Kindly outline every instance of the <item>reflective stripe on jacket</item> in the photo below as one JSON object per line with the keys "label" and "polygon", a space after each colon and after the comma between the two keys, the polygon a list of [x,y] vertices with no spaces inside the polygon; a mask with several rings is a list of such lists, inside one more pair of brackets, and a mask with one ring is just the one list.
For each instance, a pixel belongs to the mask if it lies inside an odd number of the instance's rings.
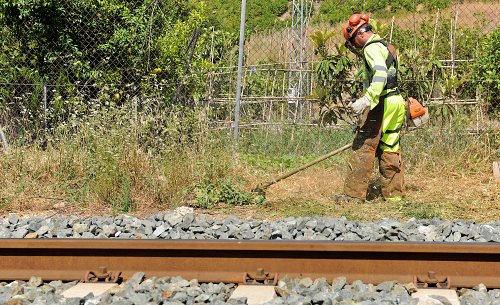
{"label": "reflective stripe on jacket", "polygon": [[386,46],[381,43],[376,43],[368,44],[372,41],[382,39],[378,34],[373,34],[367,42],[362,50],[362,53],[369,68],[364,65],[364,82],[369,84],[368,88],[366,88],[365,96],[369,98],[371,105],[370,109],[372,109],[379,103],[380,97],[385,95],[390,92],[397,90],[397,88],[389,89],[385,89],[387,82],[388,75],[396,75],[396,67],[394,62],[388,69],[386,66],[386,61],[389,55],[389,52]]}

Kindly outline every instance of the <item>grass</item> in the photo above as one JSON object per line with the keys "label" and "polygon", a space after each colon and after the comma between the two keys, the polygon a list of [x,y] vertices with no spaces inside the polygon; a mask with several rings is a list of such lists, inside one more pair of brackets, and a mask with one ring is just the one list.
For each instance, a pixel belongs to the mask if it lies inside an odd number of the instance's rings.
{"label": "grass", "polygon": [[[88,215],[130,213],[141,216],[183,205],[195,206],[198,212],[220,217],[231,214],[244,218],[275,219],[293,216],[328,216],[367,221],[388,217],[404,219],[413,218],[471,219],[478,221],[500,220],[498,204],[500,200],[499,182],[492,179],[491,162],[500,159],[500,138],[498,133],[471,135],[458,127],[448,130],[435,127],[406,135],[402,141],[408,195],[402,203],[390,203],[378,198],[363,204],[336,204],[328,197],[342,191],[345,161],[350,153],[343,153],[299,173],[272,186],[266,191],[266,203],[253,204],[248,192],[257,185],[301,165],[349,142],[352,138],[352,133],[319,128],[291,128],[280,131],[258,130],[243,130],[240,137],[239,164],[234,163],[230,132],[218,131],[203,133],[203,138],[194,139],[191,143],[172,144],[167,150],[150,153],[130,138],[128,128],[116,126],[109,132],[100,133],[91,127],[51,145],[45,150],[29,145],[13,145],[9,154],[4,154],[0,159],[0,209],[3,213],[12,212],[31,214],[51,213],[64,202],[62,213]],[[218,195],[206,205],[199,204],[203,196]],[[371,184],[377,184],[376,167]]]}
{"label": "grass", "polygon": [[403,202],[399,208],[400,213],[406,218],[427,219],[431,219],[437,217],[441,217],[438,207],[435,205],[426,203],[418,202]]}

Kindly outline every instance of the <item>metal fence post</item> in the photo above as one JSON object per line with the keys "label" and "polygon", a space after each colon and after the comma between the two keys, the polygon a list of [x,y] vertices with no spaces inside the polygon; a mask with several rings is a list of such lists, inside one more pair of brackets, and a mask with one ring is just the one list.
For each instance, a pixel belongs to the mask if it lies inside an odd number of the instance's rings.
{"label": "metal fence post", "polygon": [[244,30],[245,32],[246,7],[246,0],[242,0],[241,10],[240,29],[239,47],[238,68],[237,82],[236,95],[235,107],[234,122],[234,137],[235,151],[237,151],[240,114],[241,89],[241,85],[243,68],[244,45],[245,35]]}

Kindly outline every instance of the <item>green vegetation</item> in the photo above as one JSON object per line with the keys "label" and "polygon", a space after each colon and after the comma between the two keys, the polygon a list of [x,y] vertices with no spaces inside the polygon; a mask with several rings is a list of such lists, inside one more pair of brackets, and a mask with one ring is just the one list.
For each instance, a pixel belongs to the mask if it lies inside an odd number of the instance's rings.
{"label": "green vegetation", "polygon": [[[320,155],[325,154],[338,147],[346,144],[350,142],[353,134],[349,131],[340,131],[331,129],[313,128],[305,129],[298,126],[286,128],[280,132],[269,130],[262,130],[261,132],[251,131],[243,131],[241,135],[240,144],[240,157],[242,161],[257,169],[279,171],[288,170],[299,166],[315,159]],[[336,161],[343,160],[341,156],[331,159]]]}
{"label": "green vegetation", "polygon": [[315,22],[324,21],[332,24],[340,22],[345,22],[350,15],[354,13],[364,12],[373,14],[380,18],[390,17],[396,13],[403,12],[415,12],[417,8],[434,9],[439,8],[441,9],[447,7],[451,4],[451,0],[391,0],[368,0],[364,1],[360,0],[323,0],[321,4],[319,11],[314,17]]}
{"label": "green vegetation", "polygon": [[[328,40],[338,33],[317,31],[311,37],[320,60],[314,67],[319,80],[313,94],[320,100],[320,115],[314,127],[286,126],[240,130],[239,163],[234,163],[232,134],[226,130],[213,129],[211,118],[215,115],[229,117],[233,106],[206,105],[207,96],[225,96],[233,90],[223,76],[207,78],[216,67],[234,64],[240,2],[234,1],[97,1],[14,0],[0,4],[0,121],[13,142],[10,153],[0,153],[0,208],[6,211],[50,208],[55,200],[65,202],[68,206],[92,210],[96,207],[115,213],[141,211],[151,208],[170,208],[180,205],[216,209],[224,204],[233,207],[257,206],[278,215],[343,215],[351,219],[365,219],[373,209],[384,216],[423,217],[469,217],[465,204],[474,203],[488,213],[488,203],[495,195],[482,194],[486,199],[478,204],[476,196],[468,201],[442,196],[452,207],[444,213],[440,208],[421,208],[409,199],[403,208],[379,204],[375,209],[371,203],[360,206],[331,206],[326,196],[340,190],[326,183],[318,198],[310,198],[289,188],[270,202],[249,192],[256,184],[314,159],[351,141],[352,131],[328,128],[344,116],[335,106],[343,102],[343,96],[355,96],[360,93],[359,65],[342,45],[337,45],[333,51],[328,49]],[[437,59],[448,58],[450,18],[445,19],[436,30],[432,16],[418,25],[418,38],[411,30],[395,29],[393,39],[400,52],[401,86],[405,93],[426,102],[432,93],[450,99],[455,92],[466,99],[481,94],[481,109],[461,110],[451,105],[432,106],[432,127],[404,136],[402,148],[408,175],[441,176],[446,173],[460,177],[485,175],[491,168],[491,161],[499,159],[500,138],[495,132],[470,136],[471,117],[486,114],[498,119],[499,101],[498,67],[500,63],[500,32],[498,28],[484,35],[475,28],[458,28],[455,42],[457,59],[475,59],[474,64],[458,66],[453,77]],[[249,1],[247,30],[253,34],[282,25],[277,18],[289,9],[287,1]],[[388,17],[397,6],[409,12],[419,3],[426,9],[448,5],[449,1],[395,1],[365,1],[362,8]],[[347,154],[341,154],[319,164],[301,177],[312,184],[319,179],[316,170],[327,177],[340,180]],[[316,19],[334,23],[344,20],[355,8],[356,1],[349,1],[351,7],[328,0],[321,3]],[[254,72],[246,74],[245,92],[256,95],[268,90],[273,75]],[[263,104],[254,104],[244,110],[249,119],[262,117]],[[388,36],[388,25],[374,23],[383,36]],[[45,88],[49,105],[47,112],[40,105]],[[440,198],[419,198],[427,207]],[[207,92],[207,82],[213,82],[214,92]],[[284,71],[290,66],[283,64],[278,68]],[[191,56],[189,45],[196,44]],[[416,38],[418,50],[413,50]]]}
{"label": "green vegetation", "polygon": [[[224,56],[229,49],[218,46],[223,43],[224,34],[215,30],[201,32],[200,28],[208,27],[204,4],[197,1],[179,1],[175,0],[159,1],[91,1],[15,0],[0,3],[0,77],[3,84],[0,88],[0,117],[16,125],[16,133],[29,139],[68,122],[72,117],[81,118],[94,115],[109,106],[130,103],[133,97],[141,96],[142,104],[136,105],[138,112],[146,108],[153,111],[177,104],[183,106],[191,106],[200,98],[205,79],[186,78],[186,66],[195,71],[202,71]],[[45,85],[50,111],[45,111],[40,105]],[[196,38],[196,46],[192,58],[186,50],[186,44]],[[214,51],[212,55],[206,40],[212,41],[211,34],[218,37],[213,43]]]}
{"label": "green vegetation", "polygon": [[[217,170],[214,163],[208,162],[199,162],[200,169],[204,172],[195,171],[194,176],[199,179],[192,188],[192,192],[194,195],[193,205],[197,207],[210,208],[221,202],[233,205],[239,205],[260,204],[265,201],[265,197],[241,190],[241,181],[238,181],[238,184],[233,183],[232,179],[229,176],[224,179],[217,177]],[[189,194],[189,190],[185,190],[184,194]]]}
{"label": "green vegetation", "polygon": [[440,218],[439,212],[436,207],[430,204],[426,204],[421,202],[404,202],[400,206],[400,210],[401,214],[408,218],[425,219]]}
{"label": "green vegetation", "polygon": [[[82,0],[77,1],[17,0],[1,3],[0,10],[0,115],[9,133],[30,143],[36,138],[45,146],[52,140],[55,129],[67,124],[73,119],[82,120],[107,109],[127,104],[132,111],[144,113],[143,118],[148,121],[149,131],[139,135],[141,142],[156,149],[154,142],[176,131],[178,137],[192,137],[193,127],[189,124],[182,124],[167,132],[163,127],[171,118],[182,116],[189,122],[197,114],[192,107],[204,104],[208,95],[223,95],[232,90],[224,78],[206,79],[217,66],[233,65],[235,61],[236,37],[234,23],[238,23],[240,5],[234,1],[126,1],[118,0],[110,2]],[[485,23],[478,23],[476,28],[458,28],[455,39],[456,59],[477,59],[476,65],[458,64],[454,77],[449,75],[437,59],[449,57],[449,37],[450,19],[443,16],[436,29],[433,15],[419,25],[418,38],[409,30],[395,28],[392,38],[401,55],[401,86],[404,93],[427,102],[431,92],[439,91],[442,97],[448,98],[455,94],[466,99],[481,94],[488,114],[498,110],[498,84],[497,80],[499,30],[495,29],[492,34],[482,34],[479,30]],[[345,48],[339,45],[329,54],[325,43],[335,34],[318,31],[311,37],[322,60],[314,67],[320,84],[314,89],[314,96],[320,100],[319,123],[336,123],[343,114],[330,107],[344,100],[343,96],[355,96],[361,89],[359,78],[353,82],[344,82],[359,72],[359,67]],[[251,1],[248,8],[248,28],[250,33],[264,29],[272,29],[277,17],[289,9],[287,0],[274,1]],[[246,79],[245,89],[248,94],[259,94],[268,89],[269,77],[259,73],[250,73]],[[370,12],[387,12],[386,1],[364,2],[363,10]],[[320,6],[330,13],[349,7],[333,1],[323,1]],[[448,2],[425,1],[416,3],[428,8],[443,6]],[[380,35],[387,36],[389,31],[387,25],[374,23]],[[447,116],[455,110],[447,106],[435,114]],[[48,104],[48,112],[40,104],[45,91]],[[259,113],[261,105],[257,105],[249,112]],[[195,40],[196,45],[191,56],[189,47]],[[213,87],[213,92],[206,92],[209,81]],[[422,58],[430,59],[429,63],[416,62]],[[221,115],[227,114],[230,110],[223,108]],[[314,14],[319,17],[323,14],[321,9]],[[419,47],[413,51],[414,39]],[[406,7],[404,2],[397,7]],[[263,47],[256,43],[255,48]]]}
{"label": "green vegetation", "polygon": [[490,105],[490,110],[498,116],[500,112],[500,82],[498,81],[500,78],[500,29],[496,29],[492,34],[482,41],[482,46],[480,55],[478,56],[474,66],[475,71],[472,75],[472,77],[479,88],[480,92],[484,92],[484,100],[486,101],[486,105]]}
{"label": "green vegetation", "polygon": [[[101,121],[96,119],[90,126],[81,125],[81,132],[74,134],[59,134],[59,144],[50,144],[45,150],[32,146],[13,147],[10,154],[3,154],[0,160],[0,205],[7,210],[38,208],[32,202],[33,198],[54,198],[83,209],[93,209],[96,204],[116,213],[144,210],[151,206],[167,208],[182,205],[204,208],[216,209],[223,203],[232,206],[258,205],[265,210],[274,210],[274,204],[285,205],[277,211],[276,217],[290,215],[349,215],[349,218],[365,219],[369,214],[363,215],[345,206],[333,207],[319,199],[308,198],[308,194],[286,195],[277,201],[264,203],[264,198],[249,192],[256,184],[303,164],[345,144],[353,138],[350,131],[336,131],[325,128],[286,128],[281,131],[259,130],[249,130],[242,132],[240,144],[240,164],[232,163],[232,134],[222,131],[209,131],[198,130],[189,141],[179,142],[173,137],[164,138],[164,148],[154,152],[148,152],[130,133],[130,127],[112,123],[102,128]],[[406,173],[411,176],[420,175],[441,177],[450,174],[460,176],[481,175],[491,170],[491,162],[499,158],[500,137],[494,133],[485,133],[479,136],[468,134],[465,125],[453,124],[452,129],[444,129],[438,126],[404,135],[402,144]],[[450,204],[453,213],[443,212],[441,207],[432,208],[432,204],[441,198],[418,199],[426,204],[421,206],[414,204],[412,197],[420,192],[409,188],[410,196],[403,207],[384,205],[389,212],[405,217],[423,217],[440,216],[457,217],[468,218],[463,196]],[[344,153],[321,163],[302,175],[310,175],[311,182],[317,180],[316,172],[342,172],[348,153]],[[467,116],[456,114],[455,122],[467,120]],[[329,188],[324,190],[328,195],[341,190]],[[368,209],[372,203],[351,208]],[[136,126],[138,134],[148,126]],[[296,196],[302,201],[291,205]]]}
{"label": "green vegetation", "polygon": [[[457,28],[454,40],[455,49],[454,56],[464,61],[471,60],[474,64],[462,63],[456,65],[452,75],[449,62],[444,63],[438,59],[450,57],[449,31],[451,20],[444,21],[436,26],[430,17],[420,24],[418,37],[414,35],[413,31],[396,28],[393,33],[393,42],[398,49],[399,79],[399,87],[404,97],[413,97],[428,105],[432,97],[448,101],[461,100],[474,100],[480,95],[482,110],[493,118],[497,117],[500,105],[499,99],[498,66],[500,62],[500,38],[500,29],[496,28],[490,34],[482,34],[479,28]],[[340,120],[349,120],[344,110],[346,105],[346,97],[359,96],[362,91],[361,84],[362,68],[360,61],[354,62],[350,53],[343,45],[337,45],[331,54],[324,46],[334,34],[318,31],[311,36],[321,60],[314,66],[319,83],[312,93],[320,102],[320,123],[325,124],[335,124]],[[447,104],[430,105],[431,116],[438,119],[441,124],[450,124],[457,113],[457,107],[447,102]],[[383,37],[388,37],[388,27],[378,22],[374,22],[375,31]],[[475,115],[474,111],[479,109],[469,109],[468,115]],[[414,49],[415,41],[418,48]]]}
{"label": "green vegetation", "polygon": [[[247,32],[251,33],[281,26],[285,24],[277,18],[289,10],[289,0],[253,0],[247,2],[246,18],[247,22],[245,26]],[[240,0],[212,0],[207,2],[207,10],[209,14],[209,17],[213,24],[225,31],[234,34],[236,38],[239,32],[240,24],[241,4]]]}
{"label": "green vegetation", "polygon": [[[453,2],[450,0],[396,0],[392,1],[384,0],[320,0],[319,10],[313,13],[313,22],[328,22],[331,24],[335,24],[339,22],[345,22],[350,15],[357,12],[368,12],[374,14],[379,18],[391,17],[395,13],[422,11],[427,11],[439,8],[440,9],[448,7]],[[251,1],[247,1],[247,30],[250,34],[255,32],[269,29],[279,27],[283,25],[283,21],[280,17],[286,12],[291,12],[291,1],[283,0],[255,0]],[[212,1],[207,1],[207,11],[212,24],[215,24],[226,32],[238,33],[240,21],[241,4],[240,0],[216,0]]]}
{"label": "green vegetation", "polygon": [[315,71],[318,79],[318,83],[312,94],[319,100],[320,111],[319,116],[320,125],[331,124],[337,124],[341,120],[349,122],[349,116],[346,112],[347,106],[345,95],[352,97],[361,91],[360,82],[353,81],[350,75],[355,66],[355,61],[350,57],[350,52],[344,45],[340,44],[335,46],[336,54],[329,54],[326,45],[328,41],[336,32],[323,33],[322,31],[318,31],[311,36],[311,40],[314,42],[316,53],[321,56],[320,60],[315,66]]}

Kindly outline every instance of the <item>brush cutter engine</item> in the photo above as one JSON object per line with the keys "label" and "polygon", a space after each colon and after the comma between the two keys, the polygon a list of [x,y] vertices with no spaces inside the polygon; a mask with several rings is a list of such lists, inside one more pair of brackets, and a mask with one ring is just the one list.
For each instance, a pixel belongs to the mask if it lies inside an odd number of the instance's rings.
{"label": "brush cutter engine", "polygon": [[407,122],[408,127],[420,127],[426,124],[429,120],[429,115],[428,108],[424,106],[414,98],[410,97],[406,102],[407,116],[406,114]]}

